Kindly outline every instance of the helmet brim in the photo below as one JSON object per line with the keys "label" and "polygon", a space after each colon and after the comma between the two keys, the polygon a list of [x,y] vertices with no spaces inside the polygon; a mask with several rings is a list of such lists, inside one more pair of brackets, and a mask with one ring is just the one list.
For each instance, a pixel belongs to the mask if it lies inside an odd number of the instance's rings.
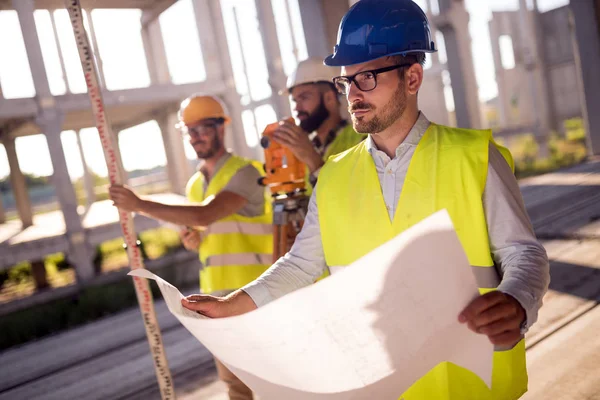
{"label": "helmet brim", "polygon": [[357,59],[352,57],[345,57],[339,54],[334,54],[330,55],[324,59],[324,64],[331,67],[341,67],[355,65],[364,63],[376,60],[382,58],[391,56],[402,55],[407,55],[417,53],[434,53],[438,50],[434,48],[435,49],[419,50],[414,50],[398,52],[389,53],[382,56],[377,56],[370,58],[369,57]]}

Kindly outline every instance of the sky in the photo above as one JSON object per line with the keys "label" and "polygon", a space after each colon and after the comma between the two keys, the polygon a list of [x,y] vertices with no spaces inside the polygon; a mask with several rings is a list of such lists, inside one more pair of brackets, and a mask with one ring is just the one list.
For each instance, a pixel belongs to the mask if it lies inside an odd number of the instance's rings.
{"label": "sky", "polygon": [[[140,35],[140,10],[94,10],[92,16],[103,63],[106,86],[109,90],[149,86],[150,81]],[[254,9],[245,9],[251,2],[236,0],[222,0],[223,10],[238,91],[242,94],[242,102],[250,103],[270,96],[264,51],[254,48],[251,54],[241,54],[249,40],[252,44],[260,40],[252,18],[239,18],[239,14],[246,16],[256,13]],[[195,29],[195,23],[190,0],[180,0],[159,18],[167,55],[167,63],[173,82],[177,84],[206,80],[202,51]],[[66,10],[54,11],[59,43],[55,42],[48,12],[37,10],[35,17],[51,91],[55,95],[65,94],[67,85],[72,93],[82,93],[86,91],[76,48]],[[492,11],[518,10],[519,0],[464,0],[470,15],[470,30],[475,70],[481,101],[489,100],[497,95],[497,89],[488,26]],[[0,42],[0,72],[0,84],[5,98],[31,97],[35,93],[16,13],[3,10],[0,14],[0,37],[12,37]],[[167,163],[160,131],[156,122],[151,121],[120,133],[119,140],[124,166],[128,170],[150,168]],[[37,135],[16,139],[16,149],[22,172],[44,176],[52,175],[52,166],[44,136]],[[93,172],[102,175],[107,173],[99,140],[94,128],[83,129],[80,135],[85,159]],[[271,106],[261,106],[252,111],[246,110],[242,116],[249,146],[257,138],[256,127],[264,126],[275,115]],[[83,170],[75,132],[69,131],[61,135],[71,179],[82,176]],[[297,3],[292,1],[292,30],[280,23],[277,31],[280,37],[296,37],[299,59],[305,58],[306,48],[303,44],[304,39],[299,25]],[[568,4],[568,0],[538,0],[539,10],[544,11]],[[290,43],[283,55],[284,70],[288,73],[294,68],[291,39],[287,39]],[[230,37],[236,37],[235,16],[230,10],[231,4],[238,4],[239,36],[245,44],[241,47]],[[4,148],[0,144],[0,179],[10,173]],[[279,0],[275,0],[275,18],[283,22],[287,18]],[[67,79],[65,83],[58,56],[58,48],[63,54]],[[144,136],[145,152],[137,152],[140,134]],[[186,155],[193,160],[193,150],[186,144]],[[253,73],[253,79],[245,79],[244,68]],[[426,0],[416,0],[421,6]]]}

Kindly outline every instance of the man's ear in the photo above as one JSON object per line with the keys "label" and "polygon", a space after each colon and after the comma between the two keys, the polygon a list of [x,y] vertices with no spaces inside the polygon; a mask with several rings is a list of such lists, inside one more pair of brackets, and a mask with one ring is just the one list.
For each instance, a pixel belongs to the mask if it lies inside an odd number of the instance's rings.
{"label": "man's ear", "polygon": [[424,72],[423,68],[420,64],[416,63],[406,70],[404,80],[405,78],[405,86],[408,94],[413,95],[417,94],[422,84],[423,80]]}

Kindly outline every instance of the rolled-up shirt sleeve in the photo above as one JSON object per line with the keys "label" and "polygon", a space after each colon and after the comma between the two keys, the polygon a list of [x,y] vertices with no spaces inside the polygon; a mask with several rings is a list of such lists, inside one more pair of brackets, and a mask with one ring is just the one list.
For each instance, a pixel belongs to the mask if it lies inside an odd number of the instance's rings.
{"label": "rolled-up shirt sleeve", "polygon": [[548,288],[550,280],[549,271],[549,263],[546,251],[536,238],[531,222],[527,213],[517,181],[509,165],[495,146],[490,145],[487,179],[483,197],[483,201],[488,230],[491,249],[495,263],[500,267],[502,277],[498,290],[510,295],[520,302],[526,313],[525,331],[537,321],[538,311],[542,304],[542,299]]}
{"label": "rolled-up shirt sleeve", "polygon": [[256,305],[260,307],[288,293],[311,284],[322,275],[323,271],[327,268],[321,238],[315,188],[309,202],[308,210],[302,230],[298,235],[290,251],[277,261],[257,279],[242,288],[253,300]]}

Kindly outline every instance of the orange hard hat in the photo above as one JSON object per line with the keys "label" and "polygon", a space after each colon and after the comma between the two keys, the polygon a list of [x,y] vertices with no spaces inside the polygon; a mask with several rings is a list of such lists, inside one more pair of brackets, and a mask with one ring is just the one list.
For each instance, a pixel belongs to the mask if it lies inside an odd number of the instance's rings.
{"label": "orange hard hat", "polygon": [[186,99],[181,103],[179,113],[178,113],[180,124],[185,125],[191,125],[205,119],[223,119],[226,124],[230,122],[230,118],[225,113],[220,100],[213,96],[207,95],[192,95]]}

